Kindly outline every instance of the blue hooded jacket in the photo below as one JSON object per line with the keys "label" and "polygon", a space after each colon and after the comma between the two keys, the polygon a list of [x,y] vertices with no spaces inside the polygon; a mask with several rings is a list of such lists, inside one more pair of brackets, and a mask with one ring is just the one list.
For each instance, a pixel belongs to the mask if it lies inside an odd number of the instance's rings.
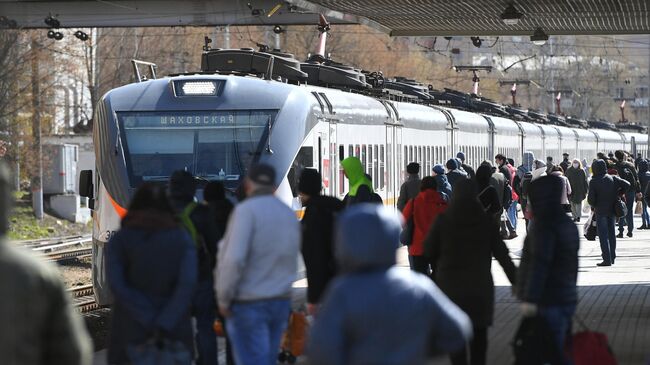
{"label": "blue hooded jacket", "polygon": [[372,204],[360,204],[350,208],[338,218],[335,252],[341,275],[331,283],[310,334],[307,353],[311,364],[423,364],[432,352],[451,352],[462,348],[471,335],[471,324],[468,317],[440,291],[430,279],[424,275],[394,266],[401,224],[394,212],[384,207]]}

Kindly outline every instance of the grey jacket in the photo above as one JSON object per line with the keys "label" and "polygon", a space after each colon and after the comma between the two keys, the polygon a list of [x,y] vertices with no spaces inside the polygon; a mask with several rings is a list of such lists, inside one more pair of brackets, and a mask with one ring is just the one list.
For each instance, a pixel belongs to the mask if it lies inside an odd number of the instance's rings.
{"label": "grey jacket", "polygon": [[419,194],[420,190],[421,179],[419,178],[418,174],[410,174],[407,181],[401,185],[400,192],[397,203],[397,207],[401,212],[408,202],[410,200],[414,198]]}
{"label": "grey jacket", "polygon": [[83,365],[92,363],[92,345],[83,322],[72,306],[71,301],[60,278],[60,274],[54,266],[46,264],[10,245],[0,237],[0,302],[0,358],[3,365]]}
{"label": "grey jacket", "polygon": [[236,206],[231,216],[224,237],[219,244],[217,269],[215,271],[215,285],[219,306],[228,308],[233,301],[252,301],[285,297],[289,299],[292,284],[296,277],[298,255],[300,250],[301,236],[300,225],[295,214],[288,206],[272,195],[259,195],[248,198]]}

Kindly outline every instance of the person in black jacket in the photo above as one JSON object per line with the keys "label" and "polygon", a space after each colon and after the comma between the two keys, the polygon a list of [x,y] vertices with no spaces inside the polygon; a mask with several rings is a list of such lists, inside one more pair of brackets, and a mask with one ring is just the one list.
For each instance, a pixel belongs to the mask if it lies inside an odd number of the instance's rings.
{"label": "person in black jacket", "polygon": [[333,228],[336,215],[345,207],[338,198],[321,195],[322,181],[320,173],[313,169],[306,168],[302,172],[299,180],[298,189],[300,198],[306,209],[301,223],[302,227],[302,253],[306,269],[307,283],[308,281],[307,296],[308,310],[311,315],[315,314],[327,285],[336,274],[336,267],[333,252]]}
{"label": "person in black jacket", "polygon": [[455,183],[462,180],[467,179],[467,173],[461,170],[460,169],[460,165],[456,159],[452,158],[447,161],[446,166],[448,170],[446,175],[449,182],[452,188],[452,197],[453,195],[453,190]]}
{"label": "person in black jacket", "polygon": [[[212,216],[215,220],[217,234],[216,238],[218,242],[223,236],[226,230],[229,217],[234,207],[233,203],[226,197],[226,191],[224,185],[219,181],[210,181],[205,187],[203,193],[203,197],[209,209]],[[234,356],[233,356],[231,343],[228,338],[228,334],[226,333],[225,318],[221,317],[221,319],[226,339],[226,364],[229,365],[234,364]]]}
{"label": "person in black jacket", "polygon": [[467,350],[464,348],[450,357],[453,365],[473,364],[478,365],[486,363],[487,344],[487,329],[492,324],[494,308],[494,285],[491,273],[492,257],[496,258],[512,284],[516,282],[516,269],[509,255],[508,249],[499,235],[498,228],[488,217],[477,197],[477,189],[475,181],[467,179],[456,184],[456,193],[452,199],[448,209],[437,218],[424,241],[425,254],[434,270],[432,277],[441,290],[471,318],[475,336],[470,343],[469,362]]}
{"label": "person in black jacket", "polygon": [[633,237],[633,227],[634,229],[633,220],[634,213],[633,204],[634,204],[636,195],[641,193],[640,185],[637,172],[633,164],[627,161],[626,158],[625,152],[618,150],[614,152],[616,158],[615,167],[619,176],[630,183],[630,189],[624,192],[625,199],[628,209],[625,218],[620,220],[618,228],[619,230],[618,238],[623,238],[624,227],[626,224],[628,228],[627,235],[629,237]]}
{"label": "person in black jacket", "polygon": [[[529,199],[534,217],[529,226],[529,232],[524,242],[521,261],[518,271],[516,294],[522,302],[521,307],[523,316],[539,315],[545,320],[551,333],[558,352],[563,353],[566,336],[570,332],[572,317],[576,308],[579,237],[577,228],[566,214],[560,204],[564,181],[556,176],[545,176],[531,182]],[[562,364],[571,364],[570,360],[565,358]]]}
{"label": "person in black jacket", "polygon": [[503,210],[502,204],[497,191],[491,183],[491,179],[493,174],[493,168],[489,162],[483,162],[478,168],[476,172],[476,180],[478,192],[478,198],[482,205],[485,211],[493,220],[495,224],[499,225],[500,216]]}
{"label": "person in black jacket", "polygon": [[473,168],[465,163],[465,159],[466,159],[464,152],[461,151],[456,154],[457,159],[461,161],[461,168],[468,174],[468,178],[473,179],[475,179],[475,172]]}
{"label": "person in black jacket", "polygon": [[602,254],[603,262],[596,265],[601,266],[610,266],[614,263],[616,256],[616,242],[615,221],[616,217],[615,210],[615,204],[620,194],[626,192],[630,187],[630,183],[616,176],[606,174],[607,164],[601,158],[592,162],[592,171],[593,175],[589,185],[588,198],[588,202],[595,212],[598,233]]}
{"label": "person in black jacket", "polygon": [[169,188],[169,193],[174,211],[181,224],[190,235],[195,246],[198,259],[198,283],[193,300],[192,314],[196,319],[197,332],[196,341],[198,356],[197,365],[217,365],[217,342],[216,335],[213,329],[213,325],[217,312],[217,306],[214,285],[213,272],[216,264],[217,244],[219,233],[215,224],[215,219],[212,215],[210,209],[207,205],[197,203],[195,196],[197,186],[195,178],[187,171],[179,170],[170,175]]}

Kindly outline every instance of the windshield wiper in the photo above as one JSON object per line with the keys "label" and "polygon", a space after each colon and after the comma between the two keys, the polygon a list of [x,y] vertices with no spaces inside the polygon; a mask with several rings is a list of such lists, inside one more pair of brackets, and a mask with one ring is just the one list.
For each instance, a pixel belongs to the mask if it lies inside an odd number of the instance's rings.
{"label": "windshield wiper", "polygon": [[142,176],[142,180],[145,181],[152,181],[156,182],[167,181],[169,180],[169,176]]}

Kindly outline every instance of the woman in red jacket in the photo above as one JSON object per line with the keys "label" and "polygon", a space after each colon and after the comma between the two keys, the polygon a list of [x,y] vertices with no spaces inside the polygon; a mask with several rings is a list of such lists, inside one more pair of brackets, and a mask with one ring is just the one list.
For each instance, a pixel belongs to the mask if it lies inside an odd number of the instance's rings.
{"label": "woman in red jacket", "polygon": [[438,216],[447,209],[447,204],[438,191],[436,181],[433,177],[427,176],[422,179],[420,187],[420,192],[415,198],[408,201],[402,213],[406,223],[413,214],[414,226],[412,243],[408,248],[410,265],[412,270],[428,275],[430,274],[429,264],[427,260],[424,256],[424,249],[423,242],[431,226]]}

